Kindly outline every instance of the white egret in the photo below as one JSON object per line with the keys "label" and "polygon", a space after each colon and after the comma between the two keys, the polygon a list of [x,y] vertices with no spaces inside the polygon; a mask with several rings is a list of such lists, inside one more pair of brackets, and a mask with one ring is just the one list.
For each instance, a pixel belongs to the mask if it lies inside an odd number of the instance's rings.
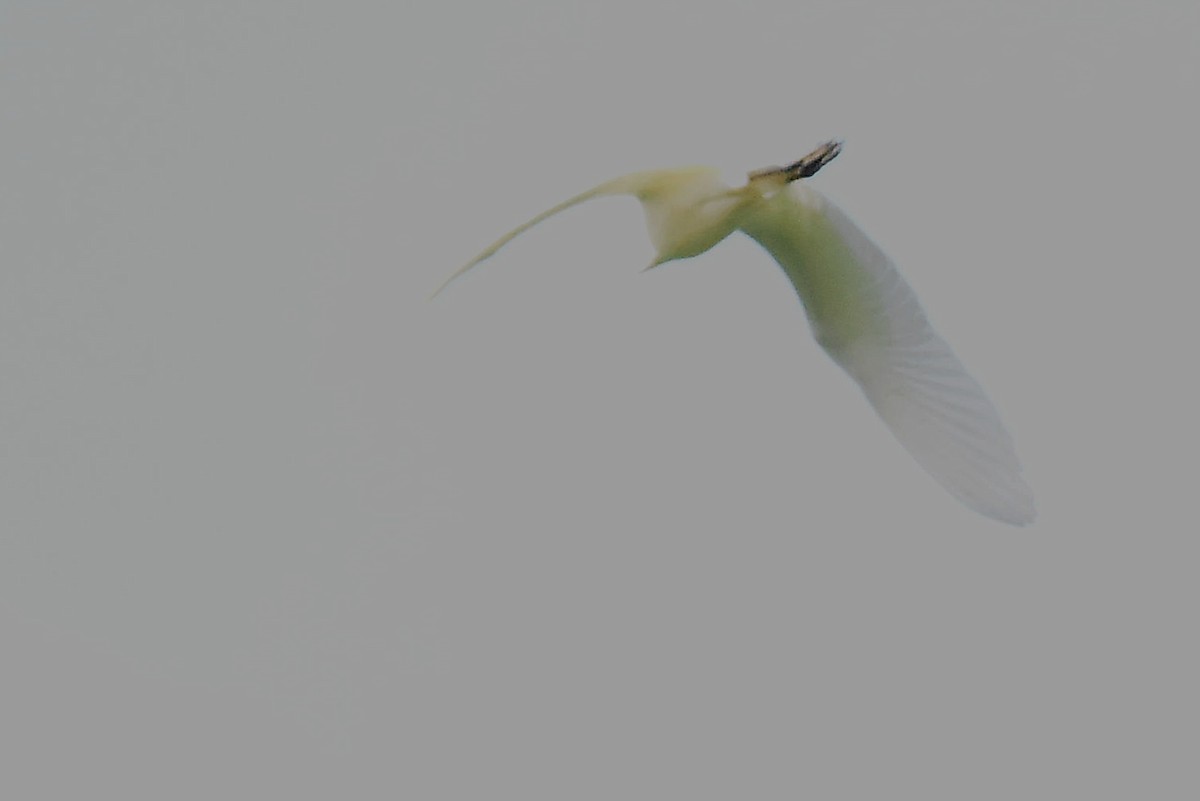
{"label": "white egret", "polygon": [[774,257],[796,288],[817,342],[859,385],[873,407],[916,461],[962,503],[987,517],[1022,526],[1036,517],[1032,493],[1020,476],[1021,469],[1010,438],[988,397],[929,323],[915,295],[888,258],[840,209],[798,179],[810,177],[840,153],[840,143],[830,141],[791,165],[751,172],[745,185],[735,189],[722,184],[714,168],[692,167],[638,172],[611,180],[549,209],[505,235],[454,274],[434,293],[532,226],[561,211],[599,195],[630,194],[642,202],[656,255],[650,267],[704,253],[737,229],[747,233]]}

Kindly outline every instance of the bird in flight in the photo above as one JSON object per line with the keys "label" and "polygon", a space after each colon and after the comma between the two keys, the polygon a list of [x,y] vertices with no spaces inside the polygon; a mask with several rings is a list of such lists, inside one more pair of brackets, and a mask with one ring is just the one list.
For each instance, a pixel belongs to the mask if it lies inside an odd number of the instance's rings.
{"label": "bird in flight", "polygon": [[915,294],[888,258],[844,212],[801,180],[812,176],[841,152],[840,142],[827,142],[791,165],[751,171],[744,186],[732,188],[722,183],[715,167],[689,167],[642,171],[616,178],[558,204],[506,234],[448,278],[436,292],[540,221],[593,197],[630,194],[641,202],[656,255],[650,267],[702,254],[738,229],[755,240],[780,264],[800,298],[816,341],[857,383],[874,409],[913,458],[954,497],[982,515],[1010,524],[1027,525],[1035,519],[1034,495],[1023,479],[1012,441],[991,401],[926,318]]}

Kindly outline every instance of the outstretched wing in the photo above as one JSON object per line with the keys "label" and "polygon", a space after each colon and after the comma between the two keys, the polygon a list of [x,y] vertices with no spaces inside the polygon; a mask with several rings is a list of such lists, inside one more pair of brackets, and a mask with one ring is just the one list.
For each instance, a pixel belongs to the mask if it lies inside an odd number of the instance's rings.
{"label": "outstretched wing", "polygon": [[[457,270],[434,291],[431,298],[440,293],[447,285],[479,263],[493,255],[517,236],[550,217],[595,197],[626,194],[636,196],[643,204],[651,239],[661,252],[666,238],[669,214],[677,203],[694,199],[695,194],[702,192],[717,193],[725,188],[719,182],[716,169],[703,167],[688,167],[636,172],[608,181],[575,196],[539,214],[504,235],[469,262]],[[734,230],[731,224],[718,239]]]}
{"label": "outstretched wing", "polygon": [[1011,524],[1024,525],[1033,521],[1035,514],[1032,492],[1020,476],[1021,469],[1010,438],[996,410],[984,392],[929,323],[913,291],[886,256],[840,209],[806,186],[796,183],[766,199],[742,222],[742,229],[771,253],[797,288],[818,342],[855,379],[876,411],[917,462],[962,503],[986,516]]}
{"label": "outstretched wing", "polygon": [[431,298],[435,297],[453,281],[479,263],[493,255],[501,248],[516,237],[539,223],[556,214],[595,197],[629,192],[628,177],[607,182],[577,195],[537,215],[533,218],[505,234],[473,259],[455,271],[432,293]]}

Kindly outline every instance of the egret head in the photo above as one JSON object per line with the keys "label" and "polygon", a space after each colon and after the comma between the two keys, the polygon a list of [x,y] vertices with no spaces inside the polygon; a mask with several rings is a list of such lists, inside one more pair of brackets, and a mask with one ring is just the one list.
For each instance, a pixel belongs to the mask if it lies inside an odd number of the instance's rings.
{"label": "egret head", "polygon": [[841,143],[832,141],[824,144],[801,159],[785,167],[770,167],[750,173],[746,185],[733,190],[720,181],[717,171],[711,168],[688,168],[653,171],[639,175],[644,180],[635,193],[644,206],[650,238],[657,251],[651,268],[669,261],[693,257],[710,249],[739,227],[743,214],[752,209],[757,201],[774,194],[793,181],[813,175],[841,152]]}

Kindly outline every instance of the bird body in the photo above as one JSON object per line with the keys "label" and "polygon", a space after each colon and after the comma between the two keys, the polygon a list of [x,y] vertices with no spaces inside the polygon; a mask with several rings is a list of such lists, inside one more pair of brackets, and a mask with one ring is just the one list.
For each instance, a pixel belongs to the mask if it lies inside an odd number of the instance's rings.
{"label": "bird body", "polygon": [[814,190],[796,182],[757,203],[753,213],[745,215],[740,228],[773,255],[797,290],[805,309],[815,338],[833,357],[842,349],[880,323],[865,294],[871,278],[864,264],[829,216],[830,204]]}
{"label": "bird body", "polygon": [[991,518],[1017,525],[1029,524],[1035,516],[1032,492],[1024,482],[1011,440],[987,395],[929,323],[915,295],[888,258],[838,207],[798,179],[809,177],[840,152],[840,144],[829,142],[790,166],[752,172],[744,187],[728,188],[713,168],[693,167],[638,172],[609,181],[561,203],[511,231],[450,277],[444,286],[532,226],[557,213],[596,196],[631,193],[642,202],[656,256],[649,267],[701,254],[738,229],[748,234],[775,258],[797,291],[817,342],[858,384],[873,407],[917,462],[962,503]]}
{"label": "bird body", "polygon": [[657,253],[651,267],[674,260],[689,258],[707,251],[736,230],[740,219],[739,211],[745,207],[748,198],[735,195],[721,180],[717,170],[703,167],[637,173],[638,185],[635,194],[643,204],[649,234]]}

